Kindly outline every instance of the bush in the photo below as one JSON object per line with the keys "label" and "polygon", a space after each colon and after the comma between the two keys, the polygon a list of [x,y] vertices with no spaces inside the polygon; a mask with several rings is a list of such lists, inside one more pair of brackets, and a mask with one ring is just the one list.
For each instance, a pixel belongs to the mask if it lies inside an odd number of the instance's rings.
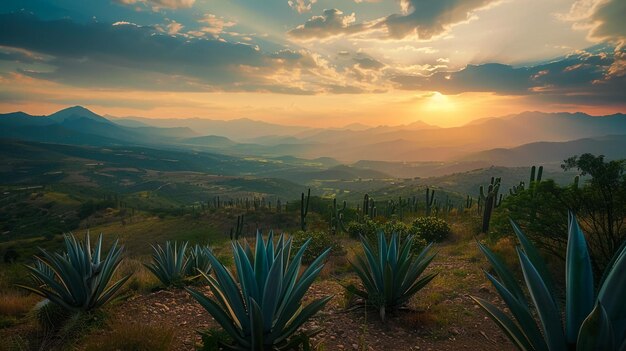
{"label": "bush", "polygon": [[303,256],[302,263],[309,264],[329,248],[331,249],[331,255],[339,253],[342,249],[340,243],[335,237],[324,231],[296,231],[291,235],[292,243],[294,250],[299,250],[310,237],[311,240]]}
{"label": "bush", "polygon": [[412,225],[417,234],[428,242],[440,242],[444,240],[449,236],[450,232],[450,227],[446,221],[442,219],[435,217],[429,216],[431,217],[419,217],[415,219]]}
{"label": "bush", "polygon": [[367,218],[364,222],[360,222],[352,221],[347,225],[346,230],[351,238],[359,239],[361,235],[368,237],[375,236],[378,229],[377,223]]}

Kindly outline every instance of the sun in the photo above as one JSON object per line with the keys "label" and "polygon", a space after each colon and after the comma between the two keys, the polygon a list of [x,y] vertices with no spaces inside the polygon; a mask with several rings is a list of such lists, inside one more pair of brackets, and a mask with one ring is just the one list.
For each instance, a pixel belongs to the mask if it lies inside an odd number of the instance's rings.
{"label": "sun", "polygon": [[428,95],[423,104],[423,110],[430,112],[452,112],[456,111],[456,105],[452,98],[443,94],[439,92],[435,91]]}

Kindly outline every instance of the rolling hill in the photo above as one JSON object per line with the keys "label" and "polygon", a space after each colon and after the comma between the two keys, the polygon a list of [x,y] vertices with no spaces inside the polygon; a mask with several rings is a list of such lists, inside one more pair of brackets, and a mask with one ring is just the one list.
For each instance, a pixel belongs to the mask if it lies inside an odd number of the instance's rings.
{"label": "rolling hill", "polygon": [[538,163],[548,163],[559,162],[573,155],[579,155],[583,153],[590,153],[598,155],[604,155],[609,159],[618,159],[626,157],[626,135],[609,135],[604,137],[587,138],[563,142],[541,142],[531,143],[508,149],[500,148],[488,150],[477,153],[464,156],[461,159],[465,161],[470,161],[481,162],[506,166],[523,166]]}

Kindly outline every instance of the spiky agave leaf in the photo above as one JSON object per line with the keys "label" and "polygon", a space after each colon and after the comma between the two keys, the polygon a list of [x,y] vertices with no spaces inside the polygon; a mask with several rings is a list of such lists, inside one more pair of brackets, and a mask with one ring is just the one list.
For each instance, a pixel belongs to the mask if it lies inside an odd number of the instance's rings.
{"label": "spiky agave leaf", "polygon": [[306,270],[300,274],[302,257],[309,243],[304,244],[292,258],[291,253],[291,239],[287,239],[282,234],[275,243],[271,232],[266,242],[258,232],[254,250],[246,243],[232,242],[233,252],[236,270],[236,277],[210,252],[208,257],[213,267],[214,277],[203,273],[213,294],[212,299],[193,289],[187,289],[192,296],[208,311],[231,337],[235,344],[227,347],[237,350],[265,350],[269,349],[284,350],[290,349],[307,338],[294,337],[295,333],[307,320],[324,307],[331,297],[320,298],[303,307],[302,298],[322,269],[324,260],[329,250],[320,255]]}
{"label": "spiky agave leaf", "polygon": [[78,241],[72,233],[64,236],[66,250],[65,254],[52,253],[40,248],[41,256],[37,256],[35,265],[27,267],[35,285],[31,286],[18,285],[21,287],[47,299],[51,302],[71,311],[89,311],[97,308],[107,303],[128,279],[130,275],[124,277],[113,284],[109,285],[113,275],[122,260],[121,255],[123,248],[115,241],[104,259],[101,258],[103,235],[101,233],[95,247],[92,251],[88,232],[83,242]]}
{"label": "spiky agave leaf", "polygon": [[520,350],[626,350],[626,304],[622,303],[626,292],[626,249],[624,245],[616,254],[604,275],[597,298],[594,298],[594,286],[590,259],[584,235],[578,224],[574,215],[570,212],[568,225],[569,231],[566,262],[566,291],[565,324],[563,323],[556,298],[553,293],[551,279],[547,274],[547,269],[536,249],[526,238],[519,228],[514,224],[513,228],[523,247],[517,249],[526,285],[543,332],[539,333],[531,306],[519,294],[516,287],[515,276],[499,261],[494,261],[491,251],[481,245],[481,249],[485,254],[498,274],[500,281],[486,272],[487,277],[492,283],[516,319],[515,323],[504,313],[488,302],[479,298],[473,297]]}
{"label": "spiky agave leaf", "polygon": [[388,243],[382,231],[378,236],[377,251],[365,237],[361,237],[361,242],[363,249],[363,255],[356,255],[356,261],[351,263],[362,283],[363,289],[351,287],[351,291],[365,300],[368,305],[376,307],[379,311],[381,319],[385,319],[386,312],[398,308],[404,304],[435,277],[438,273],[430,273],[422,277],[421,276],[437,254],[430,254],[432,244],[423,249],[421,253],[416,257],[411,254],[411,248],[413,241],[413,237],[409,236],[402,242],[397,234],[393,233]]}
{"label": "spiky agave leaf", "polygon": [[197,244],[189,248],[189,264],[185,273],[185,275],[194,279],[203,276],[199,273],[202,272],[208,274],[211,269],[211,263],[209,259],[208,254],[211,250],[208,246],[204,246]]}
{"label": "spiky agave leaf", "polygon": [[153,249],[152,262],[145,265],[165,286],[181,286],[187,275],[191,262],[190,258],[187,254],[187,250],[188,242],[179,243],[175,241],[166,241],[164,248],[160,245],[152,246]]}

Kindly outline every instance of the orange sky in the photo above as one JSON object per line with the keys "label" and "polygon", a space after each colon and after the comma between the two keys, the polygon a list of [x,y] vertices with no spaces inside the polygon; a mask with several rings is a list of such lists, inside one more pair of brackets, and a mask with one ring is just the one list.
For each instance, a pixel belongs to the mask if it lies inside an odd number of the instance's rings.
{"label": "orange sky", "polygon": [[484,0],[452,0],[444,2],[400,1],[335,1],[261,2],[248,0],[217,2],[186,0],[140,0],[131,2],[105,1],[82,7],[74,0],[44,0],[30,3],[0,2],[0,112],[23,111],[32,114],[49,114],[69,106],[82,105],[102,115],[166,118],[254,119],[293,125],[336,127],[353,123],[397,125],[420,121],[444,127],[460,125],[478,118],[500,116],[525,111],[582,112],[597,115],[626,112],[626,44],[623,0],[538,0],[516,1]]}

